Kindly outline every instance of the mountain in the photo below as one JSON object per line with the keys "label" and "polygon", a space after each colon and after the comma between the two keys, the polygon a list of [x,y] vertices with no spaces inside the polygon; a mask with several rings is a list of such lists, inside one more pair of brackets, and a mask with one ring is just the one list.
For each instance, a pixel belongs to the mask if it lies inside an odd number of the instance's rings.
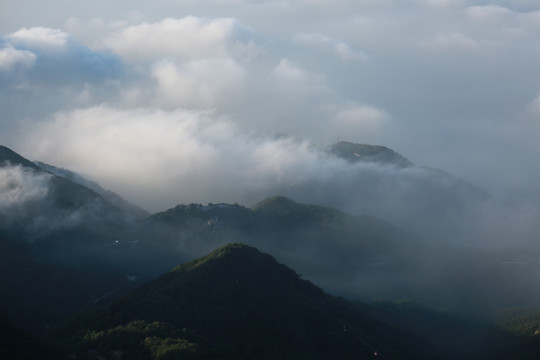
{"label": "mountain", "polygon": [[[445,184],[451,185],[451,189],[445,189],[441,187],[432,190],[439,190],[439,192],[451,190],[455,196],[461,198],[469,197],[475,200],[482,200],[487,198],[488,194],[483,190],[462,179],[456,177],[445,171],[428,166],[418,166],[397,152],[384,146],[363,144],[342,141],[331,145],[328,149],[329,153],[353,163],[371,163],[384,166],[396,166],[400,170],[416,171],[425,175],[431,182],[439,186]],[[426,192],[432,189],[426,188]]]}
{"label": "mountain", "polygon": [[354,163],[355,162],[370,162],[382,164],[393,165],[400,167],[406,167],[413,166],[413,163],[395,151],[384,146],[353,143],[342,141],[329,146],[329,152],[334,155]]}
{"label": "mountain", "polygon": [[92,190],[117,207],[124,213],[136,219],[142,219],[148,217],[150,214],[145,210],[137,206],[130,203],[114,192],[104,189],[97,183],[87,179],[76,173],[66,169],[57,167],[38,161],[33,162],[42,169],[55,175],[69,180]]}
{"label": "mountain", "polygon": [[275,190],[275,193],[294,199],[302,203],[316,204],[335,208],[350,214],[362,215],[368,214],[387,221],[407,230],[443,243],[484,245],[481,241],[493,241],[493,236],[486,235],[478,236],[478,232],[490,228],[485,219],[485,210],[489,205],[490,196],[487,192],[468,182],[446,172],[429,167],[417,165],[397,152],[384,146],[340,142],[320,150],[317,169],[297,182]]}
{"label": "mountain", "polygon": [[368,301],[375,299],[397,300],[406,299],[455,313],[478,317],[487,316],[501,308],[515,306],[533,306],[540,298],[540,289],[535,285],[540,276],[537,260],[540,256],[538,251],[514,249],[487,249],[449,245],[405,231],[387,222],[371,216],[350,215],[334,208],[300,203],[281,196],[273,196],[250,208],[236,204],[180,205],[149,217],[138,232],[143,243],[151,243],[172,253],[177,253],[186,260],[201,256],[210,251],[229,242],[243,242],[279,258],[307,278],[330,292],[351,299],[362,299]]}
{"label": "mountain", "polygon": [[44,262],[71,264],[79,267],[87,263],[89,258],[103,257],[104,253],[103,248],[112,244],[122,238],[133,222],[133,218],[122,211],[94,191],[75,182],[47,171],[9,149],[2,146],[0,156],[0,189],[2,196],[0,200],[0,231],[11,241],[28,244],[35,256]]}
{"label": "mountain", "polygon": [[0,166],[16,165],[20,165],[34,170],[39,171],[40,167],[28,160],[18,154],[12,150],[4,146],[0,145]]}
{"label": "mountain", "polygon": [[415,359],[432,358],[429,346],[420,346],[420,340],[374,319],[358,307],[346,301],[329,295],[308,281],[301,279],[293,270],[279,263],[271,256],[260,252],[255,248],[240,244],[229,244],[214,251],[208,255],[181,265],[159,278],[144,285],[128,296],[102,309],[81,315],[56,333],[60,337],[76,334],[69,340],[75,355],[93,350],[100,356],[109,359],[115,354],[139,353],[142,359],[172,358],[172,354],[190,353],[194,357],[198,352],[223,351],[250,359],[370,359],[376,356],[383,358]]}
{"label": "mountain", "polygon": [[11,150],[2,146],[0,150],[0,261],[0,316],[5,316],[26,330],[37,334],[82,309],[113,298],[136,286],[139,282],[161,273],[162,269],[159,265],[149,266],[157,257],[165,260],[168,256],[155,251],[151,246],[140,244],[131,238],[134,222],[133,218],[89,188],[45,170]]}
{"label": "mountain", "polygon": [[250,209],[236,204],[209,204],[205,206],[199,204],[179,205],[174,208],[153,215],[144,223],[144,227],[138,233],[143,237],[143,241],[180,252],[191,258],[201,256],[218,247],[230,242],[243,242],[279,257],[310,279],[315,280],[326,289],[341,294],[359,294],[355,287],[350,287],[360,272],[369,272],[382,267],[373,265],[381,262],[398,266],[393,260],[405,258],[407,253],[415,253],[418,242],[417,237],[403,231],[389,223],[371,216],[353,216],[332,208],[321,206],[302,204],[281,196],[275,196],[265,200]]}
{"label": "mountain", "polygon": [[[353,299],[371,300],[377,298],[392,300],[404,298],[452,311],[477,316],[488,315],[504,306],[533,306],[540,299],[538,251],[514,249],[487,249],[449,244],[437,237],[458,236],[442,225],[434,237],[421,236],[372,215],[353,215],[331,207],[299,202],[283,196],[271,197],[250,208],[236,204],[183,204],[140,220],[135,220],[96,192],[80,184],[46,171],[3,146],[0,153],[0,249],[5,257],[0,277],[2,313],[28,330],[39,332],[81,309],[112,300],[147,280],[152,279],[179,263],[201,256],[227,243],[242,242],[269,253],[294,267],[305,278],[315,282],[331,293]],[[469,192],[455,192],[460,188],[443,173],[434,173],[417,166],[401,167],[362,162],[349,165],[359,170],[359,178],[350,179],[358,189],[347,194],[348,200],[376,210],[368,196],[382,196],[378,202],[385,202],[380,189],[394,190],[392,181],[381,180],[390,173],[409,194],[405,196],[398,191],[399,201],[408,200],[401,219],[418,215],[414,209],[424,200],[415,198],[415,191],[429,191],[434,203],[451,197],[451,204],[440,212],[457,223],[469,214],[458,204]],[[362,182],[364,169],[379,171],[381,177],[368,186]],[[311,196],[332,194],[333,189],[341,190],[339,181],[317,192],[307,186]],[[429,226],[439,225],[428,215],[420,219]],[[408,187],[413,183],[427,185]],[[424,182],[418,182],[419,173]]]}
{"label": "mountain", "polygon": [[3,216],[0,222],[0,227],[15,233],[14,237],[31,241],[46,237],[58,231],[68,231],[75,228],[93,232],[97,229],[109,231],[126,217],[120,210],[91,189],[62,177],[54,175],[5,147],[0,147],[0,170],[3,180],[2,189],[3,199],[0,210]]}
{"label": "mountain", "polygon": [[334,225],[342,225],[347,220],[348,215],[341,211],[329,207],[301,204],[283,196],[274,196],[264,200],[253,207],[254,212],[264,217],[273,224],[267,226],[273,229],[284,227],[313,226],[311,225],[321,226],[333,224]]}

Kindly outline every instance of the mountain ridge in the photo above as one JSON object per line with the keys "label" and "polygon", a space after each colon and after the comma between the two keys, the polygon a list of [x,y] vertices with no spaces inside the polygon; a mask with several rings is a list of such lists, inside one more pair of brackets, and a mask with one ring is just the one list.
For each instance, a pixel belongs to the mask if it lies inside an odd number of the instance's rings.
{"label": "mountain ridge", "polygon": [[0,166],[5,166],[9,164],[14,165],[19,165],[36,170],[41,171],[41,168],[30,160],[26,159],[11,149],[5,146],[0,145]]}
{"label": "mountain ridge", "polygon": [[397,152],[385,146],[379,145],[360,144],[344,141],[340,141],[329,146],[328,150],[331,154],[344,159],[352,163],[363,162],[385,164],[394,165],[403,168],[413,166],[415,164]]}
{"label": "mountain ridge", "polygon": [[148,217],[150,214],[145,210],[140,207],[130,203],[119,195],[112,191],[106,190],[97,183],[87,179],[80,175],[68,169],[61,168],[38,161],[33,161],[37,166],[43,170],[83,186],[95,192],[125,213],[136,219],[142,219]]}
{"label": "mountain ridge", "polygon": [[[102,332],[137,320],[149,323],[157,322],[169,324],[178,329],[184,328],[188,341],[197,343],[204,348],[221,348],[228,346],[240,354],[252,359],[296,359],[300,358],[323,359],[371,358],[375,351],[393,358],[399,353],[401,359],[428,358],[417,343],[418,339],[397,331],[371,317],[349,302],[329,295],[308,281],[299,278],[293,270],[279,263],[273,257],[245,244],[228,244],[201,258],[179,266],[159,278],[144,285],[127,297],[114,303],[102,310],[88,314],[78,320],[77,328],[87,331]],[[102,354],[113,351],[102,347]],[[73,333],[73,326],[64,333]]]}

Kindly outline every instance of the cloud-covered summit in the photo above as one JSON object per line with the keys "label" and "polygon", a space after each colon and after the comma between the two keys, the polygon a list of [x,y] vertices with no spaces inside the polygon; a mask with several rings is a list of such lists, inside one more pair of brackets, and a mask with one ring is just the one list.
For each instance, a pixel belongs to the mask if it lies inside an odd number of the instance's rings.
{"label": "cloud-covered summit", "polygon": [[[534,209],[539,199],[538,124],[540,7],[533,1],[451,1],[417,0],[405,3],[397,1],[296,1],[285,2],[253,1],[162,1],[107,5],[104,13],[100,8],[59,0],[54,11],[32,0],[2,2],[0,53],[0,105],[2,110],[0,142],[17,149],[25,149],[27,156],[94,176],[103,185],[154,211],[169,206],[169,202],[206,201],[210,194],[229,194],[208,201],[248,201],[249,193],[302,182],[306,177],[334,178],[343,164],[322,158],[313,148],[342,140],[387,146],[405,155],[414,162],[440,168],[487,189],[521,209]],[[163,185],[154,200],[139,196],[150,192],[156,182]],[[272,137],[277,132],[306,140],[300,143]],[[32,7],[32,14],[22,10]]]}

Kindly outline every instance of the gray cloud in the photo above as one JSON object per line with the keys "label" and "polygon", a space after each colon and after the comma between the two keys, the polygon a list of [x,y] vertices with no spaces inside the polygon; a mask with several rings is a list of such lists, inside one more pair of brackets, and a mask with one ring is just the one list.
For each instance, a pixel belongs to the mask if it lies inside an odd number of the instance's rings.
{"label": "gray cloud", "polygon": [[[314,189],[327,179],[353,186],[355,177],[367,173],[384,180],[375,194],[396,192],[390,197],[414,199],[431,182],[420,169],[416,174],[379,169],[361,170],[325,158],[311,144],[329,144],[339,139],[390,146],[415,162],[444,169],[495,193],[498,208],[517,208],[521,219],[534,219],[540,167],[536,162],[538,123],[540,8],[532,1],[506,2],[422,0],[407,2],[390,1],[302,1],[282,2],[248,1],[159,1],[150,5],[135,1],[127,7],[112,7],[106,15],[87,8],[75,8],[69,3],[47,20],[38,14],[16,17],[2,24],[5,33],[0,49],[1,105],[4,110],[0,140],[32,157],[85,173],[152,211],[186,201],[252,201],[279,189],[291,188],[313,177]],[[373,209],[355,208],[343,202],[340,207],[383,214],[385,206],[369,202]],[[273,133],[284,133],[307,140],[303,142],[272,139]],[[475,212],[487,220],[493,216],[486,208]],[[1,6],[16,9],[23,5],[8,1]],[[399,219],[397,207],[392,219]]]}

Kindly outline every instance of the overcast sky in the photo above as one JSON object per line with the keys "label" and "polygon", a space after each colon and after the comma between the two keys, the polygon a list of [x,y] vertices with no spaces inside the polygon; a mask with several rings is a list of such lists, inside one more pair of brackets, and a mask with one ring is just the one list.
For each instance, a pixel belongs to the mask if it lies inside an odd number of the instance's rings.
{"label": "overcast sky", "polygon": [[[79,172],[154,212],[184,202],[250,201],[243,194],[273,187],[269,183],[288,186],[335,169],[311,149],[314,144],[328,145],[338,140],[386,145],[416,163],[440,168],[486,189],[539,200],[540,183],[540,0],[490,1],[444,0],[299,0],[285,1],[241,0],[75,1],[1,0],[0,5],[0,142],[27,157]],[[274,137],[276,133],[287,134],[302,141]]]}

